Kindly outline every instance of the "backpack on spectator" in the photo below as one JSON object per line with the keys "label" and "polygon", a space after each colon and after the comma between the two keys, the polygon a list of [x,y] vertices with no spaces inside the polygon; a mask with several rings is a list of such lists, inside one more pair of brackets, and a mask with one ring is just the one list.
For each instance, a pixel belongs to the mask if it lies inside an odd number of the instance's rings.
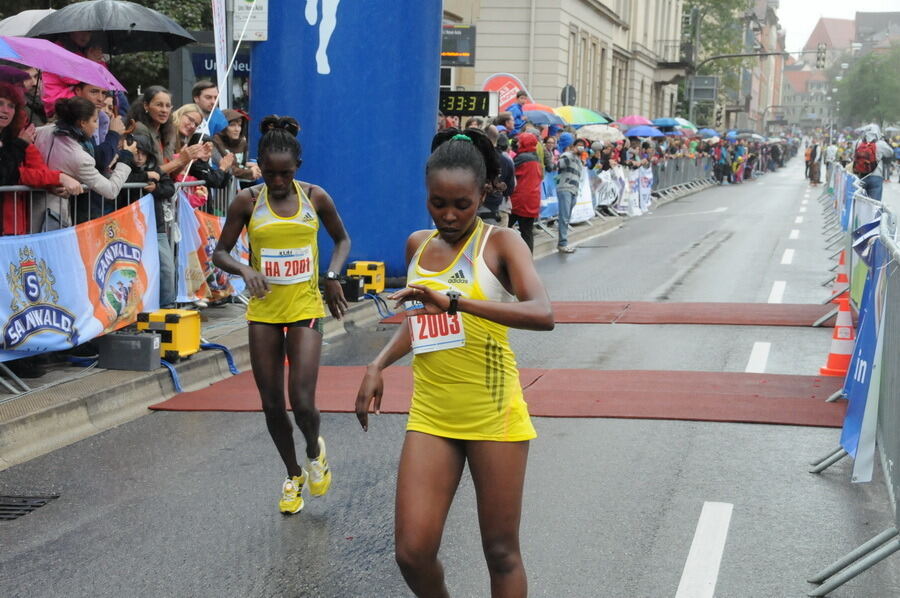
{"label": "backpack on spectator", "polygon": [[877,166],[877,159],[876,146],[875,142],[868,141],[864,141],[859,144],[854,153],[853,162],[853,172],[858,176],[866,176],[875,170]]}

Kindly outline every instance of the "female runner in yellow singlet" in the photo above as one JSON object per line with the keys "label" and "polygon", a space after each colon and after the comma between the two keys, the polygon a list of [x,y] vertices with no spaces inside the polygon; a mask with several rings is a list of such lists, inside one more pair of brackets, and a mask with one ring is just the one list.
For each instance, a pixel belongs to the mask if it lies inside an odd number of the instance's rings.
{"label": "female runner in yellow singlet", "polygon": [[437,230],[414,232],[407,241],[408,287],[391,296],[398,301],[423,304],[406,312],[408,317],[392,339],[368,367],[356,400],[356,412],[363,429],[368,427],[368,412],[373,404],[378,413],[383,389],[382,369],[413,350],[414,391],[398,473],[395,512],[395,555],[405,580],[418,597],[448,597],[438,553],[445,520],[466,462],[475,486],[483,548],[489,571],[492,597],[526,597],[526,576],[520,552],[518,532],[529,440],[536,436],[524,401],[514,357],[507,340],[508,327],[548,331],[555,325],[550,301],[534,267],[530,250],[514,231],[487,225],[476,215],[490,184],[500,173],[494,147],[480,130],[467,129],[463,134],[453,130],[437,133],[426,168],[427,206]]}
{"label": "female runner in yellow singlet", "polygon": [[[331,482],[324,441],[319,434],[320,416],[315,404],[315,393],[322,341],[322,319],[326,315],[319,287],[317,234],[320,221],[335,243],[324,285],[325,302],[333,316],[340,319],[348,308],[338,278],[350,249],[350,240],[331,197],[320,187],[293,179],[301,163],[301,148],[297,138],[299,126],[294,118],[270,116],[262,119],[258,156],[264,184],[241,191],[230,206],[221,236],[213,254],[213,262],[225,271],[242,276],[251,295],[247,313],[251,362],[254,378],[259,391],[268,429],[288,472],[282,486],[279,510],[283,513],[296,513],[303,508],[302,489],[308,484],[310,495],[321,496],[327,492]],[[293,440],[293,427],[286,413],[284,394],[284,371],[285,355],[289,363],[288,396],[295,420],[306,441],[306,467],[299,466]],[[244,227],[247,231],[251,254],[249,266],[239,263],[230,254]]]}

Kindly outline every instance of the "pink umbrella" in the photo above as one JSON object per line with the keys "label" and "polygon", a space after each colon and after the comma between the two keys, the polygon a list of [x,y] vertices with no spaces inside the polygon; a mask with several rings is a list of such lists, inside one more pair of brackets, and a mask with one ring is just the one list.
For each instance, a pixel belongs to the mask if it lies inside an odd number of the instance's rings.
{"label": "pink umbrella", "polygon": [[18,63],[44,71],[67,77],[108,90],[126,91],[124,87],[108,70],[103,64],[90,60],[71,52],[56,44],[43,39],[0,36],[0,40],[4,41],[21,57],[15,60]]}
{"label": "pink umbrella", "polygon": [[644,125],[652,126],[654,124],[650,120],[642,116],[638,115],[630,115],[625,117],[618,119],[618,123],[631,127],[635,126]]}

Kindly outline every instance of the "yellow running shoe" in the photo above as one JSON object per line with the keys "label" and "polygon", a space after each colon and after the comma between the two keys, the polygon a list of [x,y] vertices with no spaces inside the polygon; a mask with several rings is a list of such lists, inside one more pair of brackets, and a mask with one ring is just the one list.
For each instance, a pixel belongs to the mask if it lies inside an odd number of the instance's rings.
{"label": "yellow running shoe", "polygon": [[317,458],[307,461],[306,471],[309,479],[309,491],[312,496],[322,496],[326,494],[331,484],[332,476],[327,460],[325,443],[323,438],[319,436],[318,441],[319,454]]}
{"label": "yellow running shoe", "polygon": [[296,476],[285,479],[282,488],[282,495],[279,504],[279,509],[282,514],[295,514],[302,510],[304,506],[304,501],[302,497],[302,489],[308,478],[306,472],[301,476]]}

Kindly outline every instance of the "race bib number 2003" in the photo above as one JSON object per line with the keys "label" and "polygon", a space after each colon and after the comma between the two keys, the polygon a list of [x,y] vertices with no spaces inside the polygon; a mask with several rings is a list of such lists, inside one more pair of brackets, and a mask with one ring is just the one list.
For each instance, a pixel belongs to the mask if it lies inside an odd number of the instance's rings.
{"label": "race bib number 2003", "polygon": [[307,246],[302,248],[284,249],[273,249],[263,248],[260,253],[260,265],[261,273],[266,277],[267,281],[274,284],[287,285],[310,281],[312,277],[312,256],[311,247]]}
{"label": "race bib number 2003", "polygon": [[461,347],[465,346],[465,337],[462,318],[460,314],[449,315],[445,313],[439,314],[421,314],[408,316],[412,342],[413,353],[417,355],[425,353]]}

